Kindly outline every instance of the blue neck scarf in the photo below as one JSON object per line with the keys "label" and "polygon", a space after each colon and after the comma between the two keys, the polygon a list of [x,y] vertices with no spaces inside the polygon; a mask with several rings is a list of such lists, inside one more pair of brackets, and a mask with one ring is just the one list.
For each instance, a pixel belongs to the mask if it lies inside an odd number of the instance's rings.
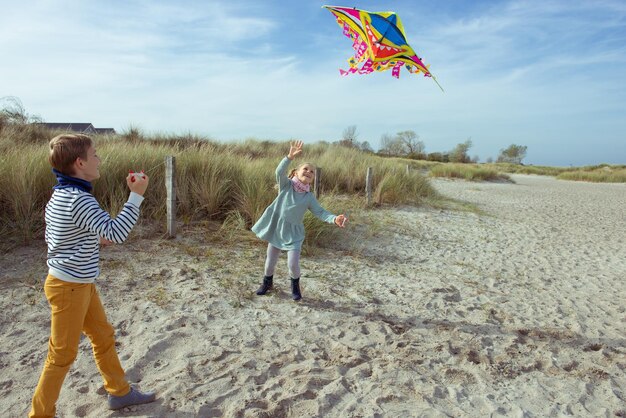
{"label": "blue neck scarf", "polygon": [[60,172],[53,168],[52,170],[55,175],[57,179],[57,184],[52,188],[56,190],[68,188],[75,187],[87,193],[91,193],[92,188],[92,184],[85,180],[70,176],[64,174]]}

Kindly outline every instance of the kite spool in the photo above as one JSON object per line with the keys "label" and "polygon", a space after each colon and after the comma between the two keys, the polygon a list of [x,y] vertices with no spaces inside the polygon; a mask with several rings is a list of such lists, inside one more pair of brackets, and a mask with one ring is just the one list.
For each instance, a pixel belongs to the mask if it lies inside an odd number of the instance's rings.
{"label": "kite spool", "polygon": [[129,174],[131,175],[131,182],[135,182],[135,181],[137,177],[141,177],[143,179],[147,178],[146,177],[145,172],[144,174],[143,170],[140,172],[134,172],[131,170],[129,170]]}

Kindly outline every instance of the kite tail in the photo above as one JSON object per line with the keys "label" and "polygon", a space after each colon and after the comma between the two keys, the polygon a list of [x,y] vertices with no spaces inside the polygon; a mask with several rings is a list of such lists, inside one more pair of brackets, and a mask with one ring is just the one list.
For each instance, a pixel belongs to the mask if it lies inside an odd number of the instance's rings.
{"label": "kite tail", "polygon": [[445,92],[441,85],[440,85],[435,77],[431,74],[431,77],[435,82],[441,90],[443,92]]}

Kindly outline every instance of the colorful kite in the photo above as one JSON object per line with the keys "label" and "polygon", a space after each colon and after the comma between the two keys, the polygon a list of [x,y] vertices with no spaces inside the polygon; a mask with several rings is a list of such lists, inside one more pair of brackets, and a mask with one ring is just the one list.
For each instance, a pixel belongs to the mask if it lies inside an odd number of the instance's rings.
{"label": "colorful kite", "polygon": [[[353,47],[355,51],[355,55],[349,59],[350,69],[346,71],[340,69],[341,75],[346,76],[353,73],[368,74],[374,71],[383,71],[392,69],[392,77],[399,78],[400,70],[404,66],[411,73],[422,73],[427,77],[431,77],[443,91],[441,87],[433,75],[407,42],[403,26],[398,16],[393,12],[370,12],[354,8],[331,6],[322,6],[335,15],[338,23],[343,29],[343,34],[353,40]],[[362,67],[357,66],[363,61]]]}

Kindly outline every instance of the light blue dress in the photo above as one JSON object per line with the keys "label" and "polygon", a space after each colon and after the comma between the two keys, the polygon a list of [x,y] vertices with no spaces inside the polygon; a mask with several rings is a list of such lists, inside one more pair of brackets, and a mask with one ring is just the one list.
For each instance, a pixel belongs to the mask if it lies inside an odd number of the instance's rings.
{"label": "light blue dress", "polygon": [[290,180],[287,176],[287,169],[291,161],[285,156],[276,169],[276,179],[279,186],[279,194],[251,229],[260,239],[267,241],[273,246],[282,250],[300,250],[305,237],[305,233],[303,221],[305,213],[308,209],[319,219],[330,224],[334,223],[336,216],[322,208],[312,192],[300,193],[295,191]]}

